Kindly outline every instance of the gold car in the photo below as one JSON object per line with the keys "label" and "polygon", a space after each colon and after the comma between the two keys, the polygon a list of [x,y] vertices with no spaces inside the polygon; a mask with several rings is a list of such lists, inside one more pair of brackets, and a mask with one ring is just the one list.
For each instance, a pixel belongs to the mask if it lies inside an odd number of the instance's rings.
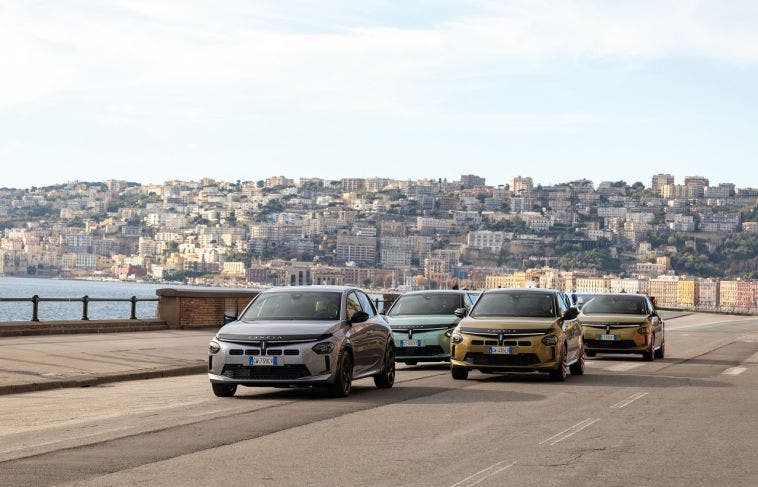
{"label": "gold car", "polygon": [[462,320],[451,335],[451,368],[453,379],[465,380],[470,370],[475,369],[485,373],[524,371],[548,372],[553,380],[564,381],[569,373],[581,376],[584,372],[584,349],[581,327],[576,320],[579,311],[571,306],[569,298],[561,291],[542,289],[493,289],[482,294],[467,317]]}
{"label": "gold car", "polygon": [[604,294],[595,296],[585,303],[578,318],[583,327],[587,356],[593,356],[599,353],[628,353],[641,354],[645,360],[651,361],[657,358],[664,358],[665,350],[665,324],[659,316],[650,298],[642,294]]}

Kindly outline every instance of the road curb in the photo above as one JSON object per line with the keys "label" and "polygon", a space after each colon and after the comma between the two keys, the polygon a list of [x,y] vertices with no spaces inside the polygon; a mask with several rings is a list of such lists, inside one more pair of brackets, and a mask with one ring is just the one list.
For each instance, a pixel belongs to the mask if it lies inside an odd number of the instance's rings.
{"label": "road curb", "polygon": [[162,369],[142,370],[109,374],[99,374],[95,376],[85,376],[51,381],[18,384],[0,385],[0,395],[14,394],[64,388],[87,387],[109,383],[149,379],[201,374],[207,372],[207,363],[201,362],[196,365],[192,365]]}

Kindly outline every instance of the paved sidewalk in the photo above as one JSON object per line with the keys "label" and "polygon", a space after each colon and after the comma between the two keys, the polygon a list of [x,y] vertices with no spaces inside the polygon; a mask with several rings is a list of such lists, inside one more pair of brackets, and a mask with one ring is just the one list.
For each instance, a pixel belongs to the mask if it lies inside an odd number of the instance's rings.
{"label": "paved sidewalk", "polygon": [[214,333],[214,329],[197,330],[172,330],[120,333],[10,337],[0,338],[0,394],[6,394],[64,387],[80,387],[110,382],[202,373],[207,371],[207,346]]}

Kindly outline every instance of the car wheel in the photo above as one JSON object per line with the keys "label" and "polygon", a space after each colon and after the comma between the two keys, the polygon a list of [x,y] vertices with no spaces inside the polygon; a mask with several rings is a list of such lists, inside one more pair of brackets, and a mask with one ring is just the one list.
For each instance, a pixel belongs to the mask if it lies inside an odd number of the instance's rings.
{"label": "car wheel", "polygon": [[594,351],[587,351],[585,352],[587,357],[594,357],[596,356],[596,352]]}
{"label": "car wheel", "polygon": [[661,344],[660,348],[659,349],[655,351],[655,358],[660,359],[666,358],[665,357],[665,339]]}
{"label": "car wheel", "polygon": [[571,375],[579,376],[584,374],[585,368],[584,350],[583,345],[580,351],[580,355],[577,361],[569,367]]}
{"label": "car wheel", "polygon": [[643,360],[648,361],[654,361],[656,355],[654,349],[655,340],[655,336],[653,334],[651,341],[650,349],[642,354],[643,358]]}
{"label": "car wheel", "polygon": [[561,354],[561,358],[557,368],[549,372],[550,379],[554,381],[561,382],[565,381],[569,373],[569,368],[567,362],[567,345],[564,343]]}
{"label": "car wheel", "polygon": [[345,397],[349,395],[351,391],[353,370],[353,362],[352,357],[349,352],[345,351],[342,355],[340,362],[339,368],[336,374],[334,382],[328,386],[330,394],[335,397]]}
{"label": "car wheel", "polygon": [[451,368],[451,372],[453,379],[458,380],[466,380],[470,371],[466,368],[457,366],[452,366]]}
{"label": "car wheel", "polygon": [[404,362],[406,365],[413,366],[417,365],[418,362],[416,361],[406,361]]}
{"label": "car wheel", "polygon": [[234,396],[237,388],[237,384],[212,383],[211,385],[214,394],[218,397],[230,397]]}
{"label": "car wheel", "polygon": [[382,372],[374,377],[374,381],[377,388],[390,388],[393,386],[395,378],[395,355],[394,348],[388,344],[384,358],[384,366]]}

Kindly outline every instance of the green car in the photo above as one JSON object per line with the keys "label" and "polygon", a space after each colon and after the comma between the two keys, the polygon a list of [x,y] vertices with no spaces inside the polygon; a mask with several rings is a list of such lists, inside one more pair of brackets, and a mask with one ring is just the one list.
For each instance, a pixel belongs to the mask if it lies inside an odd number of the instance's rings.
{"label": "green car", "polygon": [[[450,361],[450,338],[452,331],[461,319],[456,314],[456,310],[469,310],[481,293],[461,290],[445,291],[421,291],[404,294],[397,298],[389,310],[386,316],[393,333],[395,348],[396,361],[412,365],[422,362]],[[462,315],[466,312],[458,312]]]}

